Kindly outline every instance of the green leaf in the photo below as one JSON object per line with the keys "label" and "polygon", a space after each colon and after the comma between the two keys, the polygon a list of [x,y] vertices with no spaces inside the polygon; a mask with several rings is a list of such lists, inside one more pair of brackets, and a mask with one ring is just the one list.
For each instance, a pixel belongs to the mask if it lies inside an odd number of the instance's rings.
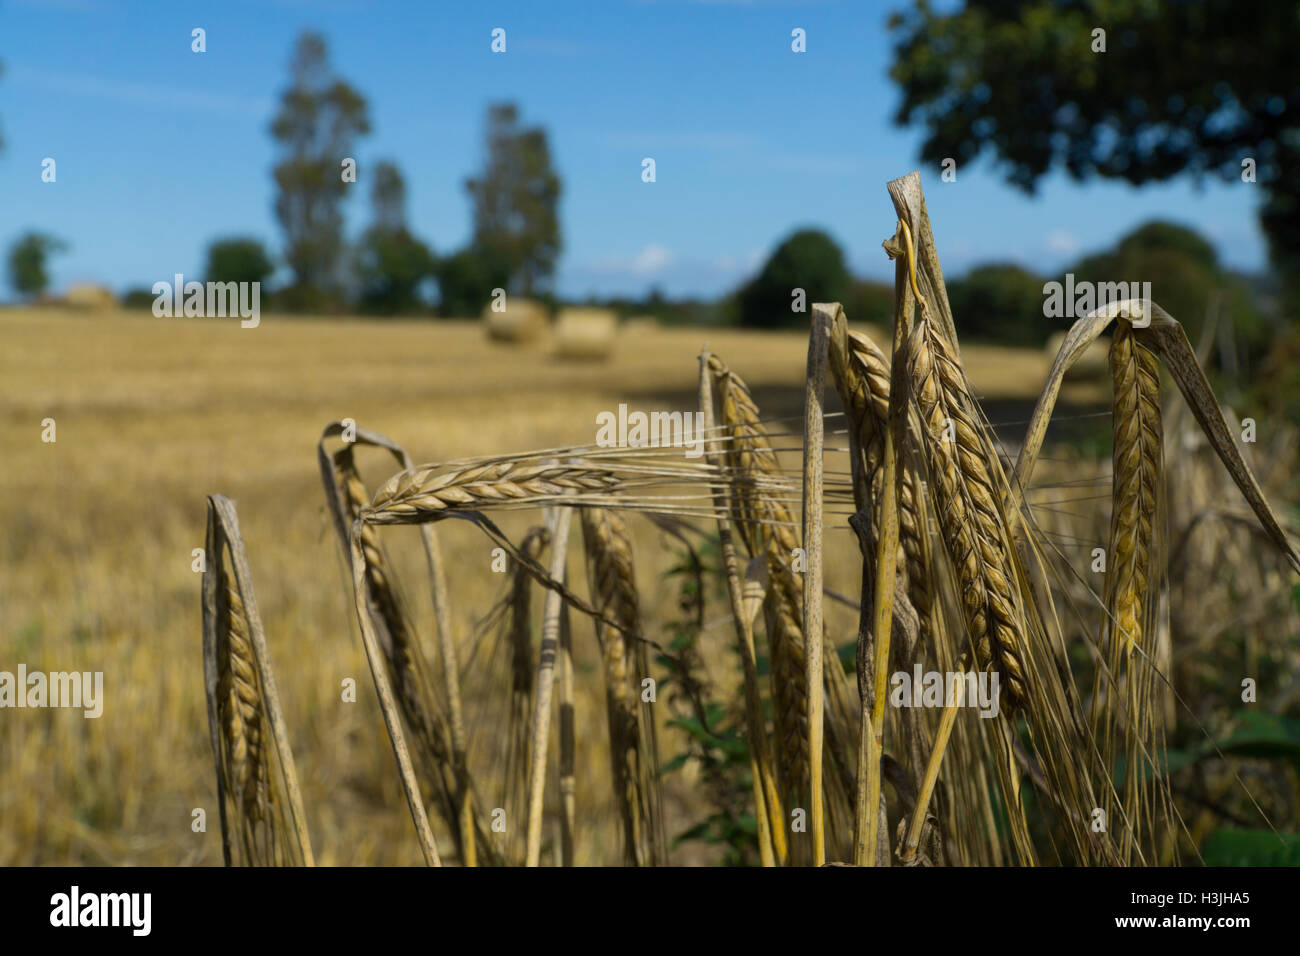
{"label": "green leaf", "polygon": [[1300,720],[1257,710],[1239,711],[1234,719],[1231,733],[1219,743],[1219,749],[1224,753],[1251,757],[1300,759]]}
{"label": "green leaf", "polygon": [[[1192,749],[1169,749],[1166,754],[1167,773],[1174,773],[1203,760],[1217,758],[1220,752],[1225,756],[1237,756],[1269,759],[1300,760],[1300,720],[1257,710],[1239,710],[1231,719],[1228,735],[1216,741],[1204,741],[1199,747]],[[1114,774],[1117,786],[1123,783],[1124,776],[1124,757],[1119,757],[1116,763]],[[1143,777],[1150,777],[1151,766],[1143,761]]]}
{"label": "green leaf", "polygon": [[661,777],[681,769],[687,762],[689,758],[689,754],[680,754],[663,764],[659,772]]}
{"label": "green leaf", "polygon": [[1300,866],[1300,834],[1292,833],[1277,834],[1268,830],[1253,829],[1249,830],[1224,828],[1216,831],[1207,839],[1201,850],[1206,866]]}

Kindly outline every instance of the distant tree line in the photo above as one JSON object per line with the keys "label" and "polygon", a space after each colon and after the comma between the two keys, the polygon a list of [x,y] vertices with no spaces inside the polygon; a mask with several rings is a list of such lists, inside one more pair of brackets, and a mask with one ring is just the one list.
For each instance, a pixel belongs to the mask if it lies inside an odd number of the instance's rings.
{"label": "distant tree line", "polygon": [[[1257,354],[1268,338],[1267,322],[1250,280],[1223,269],[1211,244],[1191,229],[1167,222],[1151,221],[1126,234],[1111,250],[1084,256],[1058,274],[1044,275],[1010,262],[979,265],[960,275],[946,277],[950,303],[963,339],[1042,347],[1053,333],[1068,328],[1073,319],[1047,317],[1045,283],[1063,281],[1066,273],[1073,274],[1075,283],[1151,282],[1151,296],[1184,324],[1194,341],[1211,312],[1231,332],[1237,347]],[[842,251],[832,237],[819,230],[803,229],[779,243],[755,277],[736,290],[724,311],[737,323],[754,328],[806,327],[812,301],[841,301],[851,322],[891,326],[893,309],[893,284],[858,280],[849,274]],[[795,310],[795,291],[803,290],[804,312]]]}

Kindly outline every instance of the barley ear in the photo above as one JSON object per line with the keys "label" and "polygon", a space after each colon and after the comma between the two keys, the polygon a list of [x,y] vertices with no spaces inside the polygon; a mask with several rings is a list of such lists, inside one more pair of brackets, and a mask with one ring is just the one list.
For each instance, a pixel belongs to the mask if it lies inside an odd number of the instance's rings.
{"label": "barley ear", "polygon": [[314,865],[300,789],[234,505],[223,494],[208,497],[206,551],[208,562],[202,578],[203,657],[208,717],[216,770],[225,864],[253,865]]}
{"label": "barley ear", "polygon": [[611,510],[588,507],[581,510],[591,601],[601,615],[617,621],[623,630],[607,627],[599,617],[595,621],[595,633],[602,652],[613,790],[623,826],[624,862],[630,866],[652,865],[660,856],[655,830],[653,759],[644,746],[652,737],[646,724],[652,717],[638,706],[639,677],[644,676],[647,662],[642,634],[640,604],[636,589],[631,537],[621,517]]}
{"label": "barley ear", "polygon": [[[737,512],[732,485],[714,484],[712,490],[716,509],[720,547],[730,600],[738,651],[742,661],[746,710],[746,723],[751,763],[752,783],[761,865],[766,866],[785,865],[787,854],[784,830],[785,824],[762,707],[753,630],[756,615],[765,602],[768,589],[768,570],[765,555],[751,557],[742,586],[729,513]],[[712,358],[706,350],[700,355],[699,402],[706,435],[716,436],[713,394]],[[706,450],[710,462],[721,468],[725,458],[716,437],[711,437]]]}

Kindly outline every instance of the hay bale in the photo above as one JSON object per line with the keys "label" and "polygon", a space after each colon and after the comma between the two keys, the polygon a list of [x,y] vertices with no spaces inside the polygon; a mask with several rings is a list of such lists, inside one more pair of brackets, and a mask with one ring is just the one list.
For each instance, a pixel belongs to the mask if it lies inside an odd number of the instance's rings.
{"label": "hay bale", "polygon": [[658,317],[651,315],[639,315],[627,318],[622,324],[621,331],[622,335],[649,333],[656,331],[661,327]]}
{"label": "hay bale", "polygon": [[613,310],[596,308],[568,308],[561,311],[555,328],[556,354],[559,358],[587,360],[603,360],[611,354],[618,329],[617,315]]}
{"label": "hay bale", "polygon": [[548,314],[545,306],[538,302],[520,297],[506,296],[505,311],[494,311],[490,303],[483,311],[482,319],[490,339],[495,341],[519,344],[534,341],[545,334],[548,324]]}
{"label": "hay bale", "polygon": [[76,283],[69,286],[63,298],[63,303],[69,307],[97,311],[107,311],[117,308],[118,304],[117,298],[111,290],[104,286],[92,283]]}
{"label": "hay bale", "polygon": [[[1071,369],[1067,376],[1068,378],[1101,380],[1109,377],[1109,352],[1110,342],[1108,337],[1102,336],[1090,344]],[[1054,360],[1066,337],[1066,332],[1056,332],[1049,339],[1045,350],[1050,360]]]}

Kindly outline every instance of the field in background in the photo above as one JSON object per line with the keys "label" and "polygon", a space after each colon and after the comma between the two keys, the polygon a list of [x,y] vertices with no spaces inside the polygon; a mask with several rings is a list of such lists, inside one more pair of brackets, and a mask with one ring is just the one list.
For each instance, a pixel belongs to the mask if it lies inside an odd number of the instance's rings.
{"label": "field in background", "polygon": [[[621,336],[608,362],[585,364],[555,360],[545,342],[525,348],[491,344],[476,322],[305,320],[265,316],[257,329],[241,329],[237,320],[156,319],[137,313],[90,315],[41,310],[0,310],[0,420],[7,454],[0,476],[0,669],[104,671],[105,707],[98,721],[52,709],[0,711],[0,864],[215,864],[222,856],[202,680],[199,587],[190,552],[204,543],[205,495],[221,491],[236,502],[287,720],[318,862],[343,864],[417,863],[421,861],[357,633],[350,584],[322,491],[314,450],[324,424],[347,416],[402,443],[418,462],[593,442],[596,414],[625,402],[644,411],[695,408],[698,352],[706,343],[749,382],[766,417],[802,415],[805,335],[704,329],[636,329]],[[461,521],[441,524],[455,622],[467,668],[492,666],[490,638],[473,650],[475,626],[501,595],[504,579],[491,573],[488,539]],[[970,377],[997,421],[1020,421],[1042,385],[1050,360],[1039,352],[965,345],[962,351]],[[605,771],[584,776],[578,756],[578,863],[617,861],[614,810]],[[649,523],[635,517],[639,582],[652,638],[676,612],[672,585],[663,579],[672,546]],[[594,752],[604,746],[604,701],[594,640],[586,622],[577,625],[579,744]],[[387,531],[427,651],[434,626],[415,531]],[[856,547],[838,528],[828,538],[827,585],[843,594],[858,591]],[[669,835],[680,832],[703,813],[688,768],[667,782]],[[1063,402],[1085,405],[1109,400],[1108,384],[1067,383]],[[372,490],[396,468],[372,450],[359,459]],[[856,617],[830,603],[828,622],[840,643],[856,632]],[[540,518],[509,513],[500,524],[513,538]],[[709,853],[691,845],[674,852],[674,862],[706,862]],[[207,833],[191,833],[191,811],[208,810]],[[495,732],[475,719],[474,699],[465,706],[473,735]],[[57,443],[41,443],[42,419],[57,421]],[[341,701],[340,683],[357,680],[358,703]],[[664,759],[680,750],[671,730],[660,739]],[[713,677],[733,680],[730,661],[719,655]],[[575,543],[569,574],[586,589]],[[723,623],[725,605],[715,601],[709,619]]]}

